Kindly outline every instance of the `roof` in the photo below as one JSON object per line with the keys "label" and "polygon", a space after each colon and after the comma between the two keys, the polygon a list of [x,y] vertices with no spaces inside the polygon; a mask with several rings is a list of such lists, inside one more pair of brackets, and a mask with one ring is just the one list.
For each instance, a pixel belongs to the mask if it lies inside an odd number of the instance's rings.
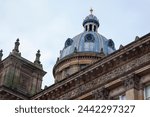
{"label": "roof", "polygon": [[60,54],[60,59],[64,58],[65,57],[76,52],[82,52],[87,53],[85,52],[92,53],[101,53],[103,51],[105,55],[107,55],[115,51],[114,42],[110,39],[108,39],[96,32],[92,31],[89,32],[85,31],[82,33],[81,33],[73,38],[68,38],[65,43],[65,45],[63,49]]}

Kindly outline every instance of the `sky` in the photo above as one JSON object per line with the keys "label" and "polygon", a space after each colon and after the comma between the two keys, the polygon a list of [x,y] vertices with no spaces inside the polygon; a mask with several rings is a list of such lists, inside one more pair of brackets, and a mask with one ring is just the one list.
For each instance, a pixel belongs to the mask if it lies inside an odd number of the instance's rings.
{"label": "sky", "polygon": [[59,55],[60,50],[62,50],[65,42],[67,38],[72,38],[78,34],[84,31],[82,23],[86,16],[90,14],[89,10],[93,7],[93,14],[99,19],[100,25],[98,32],[107,38],[113,40],[117,50],[121,44],[125,46],[133,41],[134,41],[136,36],[140,37],[150,32],[150,0],[0,0],[0,49],[3,49],[3,59],[7,57],[14,47],[14,43],[18,37],[20,39],[20,43],[19,50],[21,52],[21,56],[33,62],[35,59],[35,55],[38,49],[42,50],[41,51],[41,62],[45,71],[47,72],[43,79],[43,88],[46,84],[48,86],[54,83],[54,79],[52,73],[53,66],[54,66]]}

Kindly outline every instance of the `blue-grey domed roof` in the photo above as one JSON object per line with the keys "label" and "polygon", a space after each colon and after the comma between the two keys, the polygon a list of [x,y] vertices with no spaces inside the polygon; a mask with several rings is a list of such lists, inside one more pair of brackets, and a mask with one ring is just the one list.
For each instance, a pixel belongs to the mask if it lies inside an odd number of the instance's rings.
{"label": "blue-grey domed roof", "polygon": [[91,23],[96,23],[99,28],[99,21],[96,16],[95,16],[92,14],[91,14],[87,16],[83,22],[83,27],[86,23],[93,22]]}
{"label": "blue-grey domed roof", "polygon": [[103,36],[96,32],[92,31],[84,31],[84,32],[78,35],[71,39],[72,38],[68,38],[65,43],[65,47],[63,49],[60,53],[60,59],[61,59],[76,52],[80,52],[84,53],[88,52],[89,54],[89,52],[94,53],[100,53],[102,50],[106,56],[107,55],[115,51],[115,48],[114,43],[110,38],[109,40],[107,39]]}
{"label": "blue-grey domed roof", "polygon": [[93,10],[91,8],[91,14],[86,17],[83,22],[83,27],[85,28],[84,32],[78,35],[71,39],[72,38],[69,38],[66,40],[64,48],[60,52],[60,59],[64,58],[65,57],[74,53],[92,53],[99,53],[103,52],[106,56],[107,55],[115,51],[115,47],[114,42],[110,39],[106,39],[105,37],[98,33],[99,21],[96,16],[95,17],[92,13]]}

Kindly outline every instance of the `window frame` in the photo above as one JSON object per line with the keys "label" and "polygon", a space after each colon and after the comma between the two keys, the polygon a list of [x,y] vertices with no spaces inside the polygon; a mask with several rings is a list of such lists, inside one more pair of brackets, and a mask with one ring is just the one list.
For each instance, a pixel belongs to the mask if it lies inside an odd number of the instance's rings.
{"label": "window frame", "polygon": [[146,91],[147,86],[148,87],[150,91],[150,83],[146,85],[145,84],[144,91],[144,100],[150,100],[150,93],[149,96],[147,96]]}

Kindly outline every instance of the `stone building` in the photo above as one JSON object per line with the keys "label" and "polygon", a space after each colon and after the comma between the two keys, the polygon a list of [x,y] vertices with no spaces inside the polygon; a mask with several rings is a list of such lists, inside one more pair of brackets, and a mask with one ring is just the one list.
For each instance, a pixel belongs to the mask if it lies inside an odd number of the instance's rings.
{"label": "stone building", "polygon": [[1,49],[0,53],[0,99],[4,99],[43,100],[77,99],[82,100],[99,100],[107,100],[111,99],[116,100],[120,99],[122,100],[126,99],[141,100],[146,99],[150,99],[150,33],[140,37],[137,36],[133,42],[125,46],[121,45],[118,50],[115,49],[115,45],[112,39],[108,39],[97,32],[100,25],[99,21],[96,16],[93,15],[91,9],[91,13],[84,19],[83,23],[84,31],[76,36],[72,38],[68,38],[65,42],[64,47],[60,52],[60,57],[58,57],[53,69],[53,73],[55,80],[54,84],[42,90],[41,87],[43,77],[46,73],[43,69],[40,60],[40,52],[38,49],[36,56],[35,61],[31,62],[22,57],[19,51],[19,38],[15,43],[15,47],[7,58],[2,59],[3,54]]}

